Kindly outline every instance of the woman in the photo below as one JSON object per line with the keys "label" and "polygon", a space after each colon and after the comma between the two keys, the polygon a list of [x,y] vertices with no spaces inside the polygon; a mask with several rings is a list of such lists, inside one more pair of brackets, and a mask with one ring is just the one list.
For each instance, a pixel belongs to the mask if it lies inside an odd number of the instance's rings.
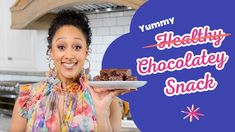
{"label": "woman", "polygon": [[77,13],[74,11],[65,10],[60,11],[52,23],[48,33],[48,51],[47,53],[54,63],[54,68],[49,64],[51,68],[46,79],[34,85],[25,85],[20,87],[20,93],[15,105],[13,112],[12,121],[9,131],[87,131],[97,131],[104,132],[119,131],[121,122],[121,107],[118,98],[114,97],[120,94],[128,92],[130,90],[100,90],[90,87],[87,83],[87,78],[83,68],[91,41],[91,30],[88,24],[88,18],[82,13]]}

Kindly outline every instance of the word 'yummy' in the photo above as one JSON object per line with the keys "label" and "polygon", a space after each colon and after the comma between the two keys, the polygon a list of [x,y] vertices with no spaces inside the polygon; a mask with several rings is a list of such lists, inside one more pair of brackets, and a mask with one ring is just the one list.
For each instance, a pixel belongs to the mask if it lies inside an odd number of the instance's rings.
{"label": "word 'yummy'", "polygon": [[209,26],[205,26],[203,27],[195,27],[191,30],[190,34],[185,34],[181,36],[179,35],[174,35],[174,32],[171,31],[167,32],[160,33],[155,36],[155,41],[156,39],[157,44],[155,44],[143,47],[143,48],[147,48],[156,47],[160,50],[169,49],[173,47],[176,48],[184,47],[188,46],[201,44],[212,43],[213,47],[217,48],[221,46],[222,42],[225,38],[225,37],[230,35],[232,34],[227,34],[221,29],[214,30],[210,30],[210,28]]}
{"label": "word 'yummy'", "polygon": [[147,57],[149,58],[143,57],[145,58],[139,58],[136,60],[137,64],[137,72],[141,75],[148,75],[153,74],[162,73],[166,71],[172,71],[185,69],[189,69],[193,68],[211,66],[215,66],[217,70],[222,70],[227,62],[229,58],[225,51],[213,53],[208,54],[208,51],[205,49],[203,49],[200,55],[193,55],[195,54],[191,51],[187,51],[184,56],[184,58],[170,59],[166,61],[165,60],[161,60],[157,62],[155,62],[153,57]]}
{"label": "word 'yummy'", "polygon": [[164,89],[164,91],[165,95],[170,96],[178,95],[183,94],[181,95],[188,94],[198,92],[202,92],[206,91],[213,90],[216,88],[218,83],[217,82],[211,75],[209,72],[206,72],[203,79],[199,79],[195,81],[196,80],[191,80],[185,83],[186,82],[177,82],[177,80],[173,77],[168,78],[165,82],[166,86]]}
{"label": "word 'yummy'", "polygon": [[139,26],[139,27],[142,33],[143,32],[145,31],[148,30],[146,31],[150,30],[164,26],[170,24],[174,24],[174,17],[173,17],[163,20],[152,23],[147,25],[143,25]]}

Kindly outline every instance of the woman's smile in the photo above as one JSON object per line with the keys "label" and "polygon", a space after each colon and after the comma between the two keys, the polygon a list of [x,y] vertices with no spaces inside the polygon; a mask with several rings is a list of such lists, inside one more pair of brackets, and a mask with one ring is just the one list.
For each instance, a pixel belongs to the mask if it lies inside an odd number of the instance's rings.
{"label": "woman's smile", "polygon": [[76,68],[77,62],[67,63],[69,62],[62,62],[62,64],[64,68],[64,69],[69,70],[73,70],[74,68],[75,66]]}

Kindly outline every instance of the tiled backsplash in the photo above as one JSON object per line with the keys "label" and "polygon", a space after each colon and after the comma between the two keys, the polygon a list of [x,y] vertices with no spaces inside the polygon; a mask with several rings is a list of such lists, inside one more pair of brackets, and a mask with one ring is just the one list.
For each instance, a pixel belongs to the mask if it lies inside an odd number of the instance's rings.
{"label": "tiled backsplash", "polygon": [[92,31],[93,34],[91,47],[92,51],[88,58],[90,60],[91,64],[91,75],[94,76],[98,74],[99,74],[99,70],[101,69],[101,64],[103,56],[106,50],[113,40],[124,34],[129,32],[130,25],[133,14],[134,16],[135,11],[126,11],[122,12],[114,12],[101,14],[97,14],[87,15],[90,19],[90,24]]}

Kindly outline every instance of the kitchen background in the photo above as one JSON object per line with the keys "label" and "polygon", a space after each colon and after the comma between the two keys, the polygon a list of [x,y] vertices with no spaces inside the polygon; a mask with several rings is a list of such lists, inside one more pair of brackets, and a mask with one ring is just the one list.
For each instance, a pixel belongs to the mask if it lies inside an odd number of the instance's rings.
{"label": "kitchen background", "polygon": [[[23,83],[34,82],[38,81],[44,77],[45,73],[48,69],[48,64],[46,52],[47,48],[47,29],[31,30],[16,30],[11,29],[11,16],[10,7],[12,7],[17,0],[1,0],[0,3],[0,57],[0,109],[5,109],[7,103],[13,104],[14,100],[14,97],[7,99],[4,96],[11,94],[17,96],[17,91],[16,93],[12,92],[15,91],[14,86]],[[120,36],[124,34],[129,32],[130,23],[135,10],[129,7],[125,10],[121,10],[117,11],[107,10],[101,13],[93,13],[87,14],[90,20],[90,24],[93,34],[91,47],[92,51],[88,58],[91,64],[91,75],[94,76],[98,74],[101,68],[101,62],[105,51],[111,42]],[[2,110],[0,112],[0,131],[6,131],[9,126],[10,120],[10,116],[5,115],[6,112]],[[136,125],[131,121],[127,120],[123,120],[123,131],[136,131]]]}

